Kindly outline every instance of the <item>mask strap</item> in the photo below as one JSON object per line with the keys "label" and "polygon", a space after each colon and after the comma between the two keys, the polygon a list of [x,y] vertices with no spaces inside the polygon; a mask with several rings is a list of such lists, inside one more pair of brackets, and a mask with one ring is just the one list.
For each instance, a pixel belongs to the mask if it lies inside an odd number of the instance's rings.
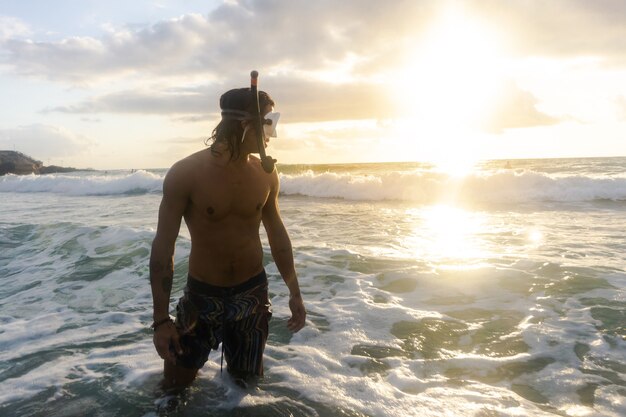
{"label": "mask strap", "polygon": [[221,113],[222,119],[245,120],[252,119],[252,115],[248,112],[234,109],[222,109]]}

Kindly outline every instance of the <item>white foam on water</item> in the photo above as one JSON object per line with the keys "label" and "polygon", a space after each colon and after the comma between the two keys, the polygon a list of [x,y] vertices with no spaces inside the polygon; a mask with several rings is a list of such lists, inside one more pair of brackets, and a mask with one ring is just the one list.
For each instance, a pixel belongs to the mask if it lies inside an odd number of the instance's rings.
{"label": "white foam on water", "polygon": [[34,175],[24,175],[20,176],[10,174],[0,178],[0,192],[35,193],[48,193],[63,194],[75,196],[104,195],[135,194],[161,192],[163,176],[143,170],[138,170],[133,173],[107,174],[98,171],[93,173]]}
{"label": "white foam on water", "polygon": [[[239,408],[293,407],[306,415],[325,415],[326,410],[348,410],[374,417],[464,415],[532,416],[569,415],[617,417],[624,414],[623,373],[619,371],[626,345],[593,309],[605,304],[617,310],[624,297],[623,246],[621,242],[623,215],[619,210],[592,212],[489,212],[470,243],[488,248],[458,262],[453,255],[439,258],[426,249],[437,242],[430,238],[408,240],[427,231],[428,208],[419,205],[367,203],[380,198],[411,201],[411,181],[421,181],[426,198],[436,198],[453,181],[443,174],[425,173],[386,174],[382,171],[373,176],[302,174],[298,187],[283,183],[287,194],[300,190],[353,201],[287,198],[281,206],[294,244],[297,270],[309,315],[306,328],[292,336],[284,328],[289,315],[287,291],[273,263],[267,264],[274,312],[266,355],[266,378],[256,391],[241,391],[220,370],[220,352],[213,352],[190,393],[192,400],[218,415]],[[115,392],[154,405],[153,392],[163,368],[151,342],[152,301],[147,277],[149,249],[154,232],[148,228],[70,222],[78,209],[70,206],[59,222],[14,224],[5,215],[0,226],[0,280],[0,404],[26,400],[51,389],[44,406],[80,399],[82,387],[100,386],[101,401],[116,401]],[[491,188],[500,180],[507,195],[486,189],[487,197],[541,201],[552,190],[560,201],[623,197],[600,178],[566,178],[545,174],[495,171],[483,178],[471,178],[455,185],[462,191]],[[181,238],[176,249],[177,273],[172,304],[181,293],[190,240]],[[530,226],[540,228],[544,237],[531,245],[524,233]],[[91,397],[73,407],[100,407]],[[590,393],[594,404],[582,401],[579,391]],[[41,205],[59,196],[47,190]],[[119,202],[131,208],[135,197]],[[536,180],[539,194],[529,185]],[[138,414],[157,415],[148,409]]]}
{"label": "white foam on water", "polygon": [[[570,300],[564,303],[546,297],[548,304],[534,313],[528,314],[545,300],[541,293],[522,298],[518,293],[503,293],[503,288],[493,284],[507,276],[507,272],[492,268],[473,271],[468,282],[466,273],[453,274],[448,282],[444,279],[423,279],[416,290],[389,298],[390,303],[378,304],[370,302],[381,291],[373,285],[372,277],[348,274],[326,267],[325,275],[347,278],[338,291],[329,294],[329,288],[307,286],[306,290],[318,293],[315,300],[308,303],[310,312],[321,314],[330,321],[330,331],[310,331],[294,336],[288,346],[268,349],[269,357],[278,356],[279,360],[269,364],[272,374],[280,374],[285,387],[297,385],[306,387],[302,392],[308,398],[318,401],[334,401],[371,415],[406,415],[414,415],[416,409],[423,415],[464,414],[469,409],[498,411],[502,415],[552,415],[543,411],[533,402],[510,391],[510,386],[531,387],[528,395],[540,398],[535,392],[546,394],[551,406],[574,415],[617,415],[614,409],[598,405],[594,408],[580,404],[576,391],[592,380],[602,384],[603,378],[591,378],[577,369],[581,362],[574,352],[576,342],[589,344],[597,355],[603,355],[610,345],[598,335],[586,310],[582,310]],[[449,357],[436,360],[385,358],[391,367],[388,374],[363,375],[359,369],[365,358],[350,354],[351,347],[359,345],[399,348],[388,333],[393,323],[405,320],[418,320],[425,317],[446,318],[445,308],[441,314],[416,310],[428,298],[444,297],[455,290],[474,300],[470,307],[494,312],[492,318],[497,320],[501,310],[519,312],[519,323],[507,337],[521,336],[529,348],[529,352],[497,357],[449,351]],[[432,402],[434,393],[446,386],[444,375],[452,369],[461,369],[470,379],[476,377],[487,380],[500,379],[501,390],[490,384],[475,382],[471,388],[445,388],[446,397],[435,397],[441,402],[434,405],[424,401],[425,392]],[[596,393],[599,404],[611,402],[614,394],[604,394],[601,389]],[[483,391],[492,400],[476,399],[476,391]],[[461,287],[451,279],[464,276],[466,280]],[[507,370],[520,369],[519,375],[506,376]],[[278,315],[289,315],[286,311],[278,307]],[[470,333],[475,334],[482,326],[470,328]],[[568,312],[566,317],[556,311],[563,308]],[[321,274],[323,269],[317,265],[314,274]],[[299,353],[303,354],[299,360],[290,359]],[[609,358],[619,353],[612,349]],[[452,396],[455,400],[451,407],[449,400]]]}
{"label": "white foam on water", "polygon": [[[0,361],[4,364],[18,364],[8,378],[0,380],[0,403],[30,397],[51,387],[60,387],[80,380],[95,381],[107,375],[106,364],[115,365],[136,360],[138,347],[126,344],[118,345],[115,340],[127,334],[142,333],[148,319],[136,314],[138,307],[147,316],[150,301],[147,280],[137,273],[147,268],[145,261],[148,235],[144,232],[122,227],[91,227],[62,223],[48,226],[34,225],[29,233],[34,244],[4,249],[6,254],[12,254],[7,262],[3,262],[3,270],[12,271],[12,278],[3,280],[3,297],[0,301],[2,316],[2,330],[0,334]],[[116,262],[125,256],[127,266],[116,270]],[[51,399],[64,396],[61,388]],[[93,274],[96,268],[102,268],[101,273]],[[84,263],[84,277],[79,270]],[[132,251],[138,253],[133,261]]]}
{"label": "white foam on water", "polygon": [[[346,281],[341,287],[341,291],[331,296],[327,294],[307,303],[310,312],[322,315],[329,320],[331,329],[327,332],[305,331],[294,336],[289,345],[281,347],[268,347],[268,358],[279,357],[278,361],[268,360],[268,369],[272,376],[281,376],[283,386],[288,387],[298,386],[304,396],[315,401],[345,406],[373,416],[414,415],[440,415],[444,413],[459,414],[472,407],[471,392],[461,388],[448,388],[444,398],[455,397],[455,405],[443,400],[445,395],[433,397],[432,389],[442,384],[441,371],[432,374],[423,370],[425,363],[419,360],[395,359],[388,376],[378,375],[364,376],[358,365],[365,359],[351,354],[353,346],[360,345],[399,348],[398,344],[390,342],[389,330],[393,323],[404,320],[412,320],[425,314],[398,304],[376,304],[367,302],[372,298],[370,291],[378,292],[365,276],[347,276]],[[482,404],[478,410],[488,405],[505,413],[508,408],[498,399]],[[284,309],[276,307],[277,315],[288,315]],[[528,401],[524,409],[539,411]],[[274,306],[285,304],[286,300],[274,300]],[[325,273],[332,275],[340,272],[328,269]],[[493,390],[487,386],[482,386],[483,391]],[[315,287],[317,291],[325,292],[323,288]],[[483,364],[491,360],[482,357]],[[309,327],[314,327],[315,323],[309,323]],[[307,286],[305,291],[313,290]]]}
{"label": "white foam on water", "polygon": [[[348,172],[316,172],[309,170],[299,173],[281,175],[281,192],[286,195],[299,195],[321,198],[337,198],[359,201],[380,201],[391,200],[427,203],[454,200],[473,202],[508,203],[539,202],[577,202],[603,200],[626,201],[626,174],[600,175],[594,173],[571,175],[520,170],[482,171],[459,177],[436,171],[413,170],[383,172],[375,171],[371,174]],[[132,173],[117,173],[105,174],[100,171],[71,174],[29,175],[25,176],[7,175],[0,177],[0,192],[29,193],[51,193],[78,196],[140,194],[161,192],[164,174],[140,170]]]}
{"label": "white foam on water", "polygon": [[[273,388],[297,389],[304,398],[329,405],[342,406],[374,416],[463,414],[469,410],[484,412],[488,410],[505,415],[548,415],[531,402],[514,395],[505,387],[500,388],[476,382],[470,386],[441,388],[445,385],[444,370],[457,367],[485,375],[495,372],[502,363],[518,361],[521,357],[499,358],[455,354],[447,360],[433,361],[394,357],[387,359],[390,366],[388,373],[365,376],[359,368],[366,358],[350,353],[354,345],[368,345],[400,348],[400,343],[388,334],[392,324],[399,321],[444,316],[417,308],[426,295],[433,296],[433,291],[425,284],[434,281],[425,279],[418,290],[389,298],[390,303],[373,303],[372,298],[385,293],[374,284],[374,277],[317,264],[315,260],[355,255],[343,250],[334,253],[332,249],[326,249],[323,256],[306,257],[308,265],[301,265],[301,280],[310,314],[308,326],[300,333],[293,336],[287,345],[277,346],[269,345],[267,351],[267,376],[282,381],[270,384],[269,390],[243,397],[236,391],[227,393],[222,408],[251,407],[288,401],[286,397],[272,393]],[[103,365],[114,366],[125,375],[119,385],[135,388],[160,371],[161,363],[154,353],[150,341],[144,341],[130,345],[93,348],[85,353],[75,353],[30,371],[24,376],[3,381],[0,392],[7,392],[0,400],[4,402],[33,395],[49,386],[59,386],[79,378],[88,381],[103,378]],[[72,316],[71,310],[63,310],[54,315],[47,314],[24,322],[8,323],[9,332],[4,335],[8,350],[23,353],[33,344],[33,352],[79,344],[89,340],[100,340],[128,332],[136,332],[141,325],[133,314],[114,311],[100,315],[98,322],[72,332],[52,336],[62,324],[60,317]],[[516,379],[516,383],[546,384],[543,391],[558,395],[554,405],[569,411],[576,402],[572,395],[572,386],[579,386],[582,375],[565,371],[570,363],[576,360],[566,345],[555,351],[549,340],[572,340],[560,326],[544,323],[527,331],[525,339],[532,347],[532,357],[541,357],[543,353],[562,358],[562,362],[549,365],[540,372]],[[500,290],[494,287],[489,295],[489,282],[501,272],[491,269],[476,272],[474,282],[464,287],[463,291],[482,295],[483,307],[493,309],[503,307],[494,304]],[[277,320],[289,317],[284,286],[275,277],[271,284],[276,294],[273,300]],[[214,354],[200,378],[219,378],[218,356]],[[329,285],[319,278],[327,276],[339,276],[345,281]],[[117,281],[108,282],[108,275],[95,282],[115,287]],[[321,316],[328,321],[328,329],[313,320]],[[586,317],[570,317],[577,328]],[[508,308],[523,310],[529,306],[521,302]],[[76,291],[84,296],[97,291],[83,288]],[[507,296],[499,300],[504,306],[511,301]],[[275,266],[270,264],[267,271],[276,274]],[[87,253],[96,254],[96,245],[88,249]],[[117,274],[118,285],[123,282],[123,274]],[[555,313],[547,318],[562,320]],[[36,345],[30,341],[45,338]],[[555,375],[562,384],[554,384]],[[28,327],[27,333],[18,329]],[[436,287],[445,284],[444,278]],[[25,337],[30,332],[32,339]]]}
{"label": "white foam on water", "polygon": [[316,173],[308,171],[301,174],[281,175],[281,192],[287,195],[299,195],[322,198],[337,198],[361,201],[374,201],[393,200],[429,203],[440,201],[456,200],[474,202],[508,203],[515,202],[574,202],[603,200],[626,201],[626,177],[566,176],[558,176],[529,171],[507,171],[473,174],[460,178],[437,172],[402,172],[380,173],[370,175],[346,173]]}

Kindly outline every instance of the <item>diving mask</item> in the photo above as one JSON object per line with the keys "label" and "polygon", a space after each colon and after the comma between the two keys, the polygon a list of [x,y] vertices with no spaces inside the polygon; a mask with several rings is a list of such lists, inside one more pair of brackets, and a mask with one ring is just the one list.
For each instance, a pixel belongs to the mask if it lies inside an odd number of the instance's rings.
{"label": "diving mask", "polygon": [[276,127],[280,117],[280,112],[268,112],[264,117],[263,124],[263,128],[265,137],[277,137]]}

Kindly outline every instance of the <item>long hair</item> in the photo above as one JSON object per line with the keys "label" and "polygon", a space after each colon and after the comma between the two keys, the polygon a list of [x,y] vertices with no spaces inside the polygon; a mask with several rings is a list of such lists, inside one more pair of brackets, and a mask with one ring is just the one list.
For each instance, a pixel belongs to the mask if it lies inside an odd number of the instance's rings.
{"label": "long hair", "polygon": [[[222,119],[214,129],[210,137],[205,140],[205,145],[210,146],[216,143],[224,143],[230,153],[230,160],[238,159],[241,154],[241,141],[244,131],[242,124],[242,120],[252,120],[255,116],[256,110],[254,107],[254,102],[250,88],[231,89],[220,97],[220,107],[222,111]],[[268,104],[274,107],[274,102],[270,96],[264,91],[259,91],[259,105],[261,109],[265,108]],[[234,116],[227,113],[234,110],[243,114]],[[248,113],[247,117],[242,113]]]}

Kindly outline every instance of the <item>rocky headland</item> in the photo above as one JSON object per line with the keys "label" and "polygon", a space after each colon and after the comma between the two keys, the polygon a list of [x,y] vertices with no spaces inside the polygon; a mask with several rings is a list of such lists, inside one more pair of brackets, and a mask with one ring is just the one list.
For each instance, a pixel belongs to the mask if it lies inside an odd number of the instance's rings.
{"label": "rocky headland", "polygon": [[20,152],[12,151],[0,150],[0,175],[13,174],[20,175],[41,174],[60,173],[77,171],[79,169],[67,167],[63,167],[52,165],[48,166],[44,166],[42,162]]}

